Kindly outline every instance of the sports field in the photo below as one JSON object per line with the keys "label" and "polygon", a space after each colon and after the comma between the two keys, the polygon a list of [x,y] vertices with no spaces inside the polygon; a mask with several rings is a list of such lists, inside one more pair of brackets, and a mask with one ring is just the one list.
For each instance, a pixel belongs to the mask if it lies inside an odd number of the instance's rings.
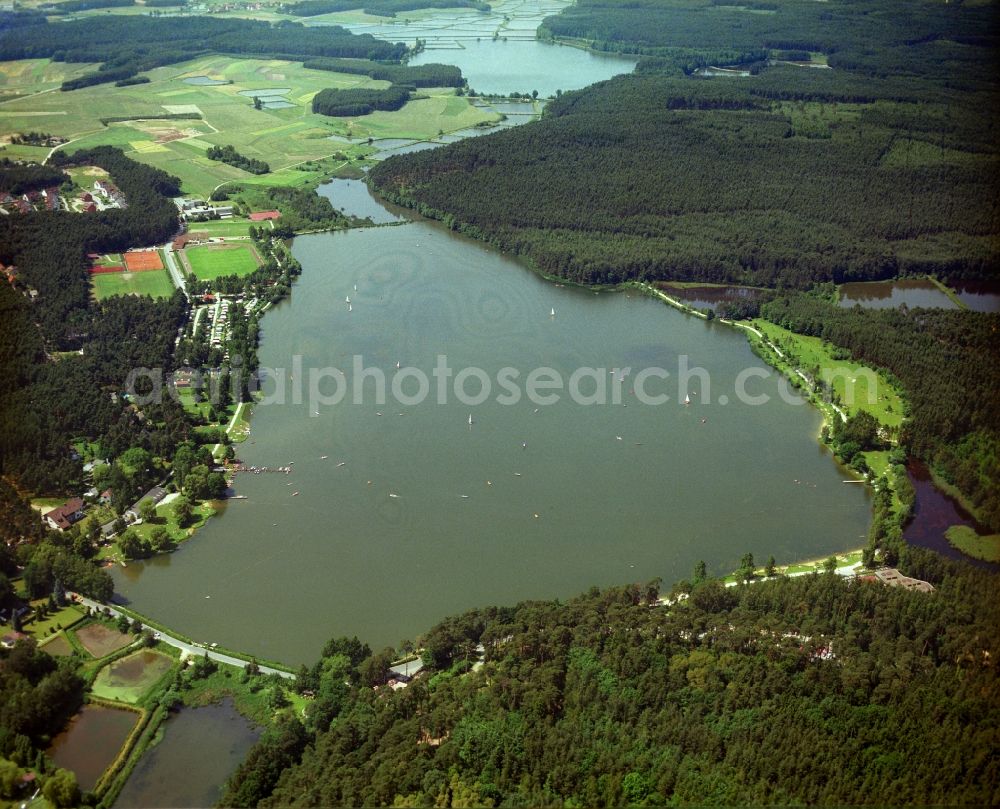
{"label": "sports field", "polygon": [[[344,155],[371,151],[371,147],[330,140],[330,136],[350,134],[354,137],[429,137],[495,119],[497,115],[475,108],[449,88],[420,90],[431,98],[413,101],[396,113],[382,112],[350,120],[315,115],[309,110],[312,97],[322,88],[385,87],[389,84],[360,76],[305,69],[300,62],[211,56],[147,71],[151,83],[118,88],[106,84],[69,92],[32,93],[31,72],[42,70],[35,59],[30,71],[20,63],[0,63],[16,79],[16,91],[25,95],[0,106],[0,135],[41,129],[52,134],[75,139],[69,150],[100,145],[118,146],[135,159],[160,168],[182,179],[184,193],[207,197],[218,185],[229,182],[297,186],[331,173],[346,162]],[[233,145],[239,153],[268,162],[272,173],[256,176],[204,156],[210,145]],[[252,98],[239,94],[248,91],[273,90],[293,105],[279,109],[254,110]],[[205,76],[225,83],[214,85],[193,85],[183,80]],[[46,64],[45,71],[68,70],[67,66]],[[130,117],[127,121],[103,123],[101,119]],[[191,114],[198,118],[154,117]]]}
{"label": "sports field", "polygon": [[229,243],[194,246],[185,249],[184,255],[191,271],[201,280],[213,280],[221,276],[234,275],[243,276],[248,275],[257,269],[259,265],[255,251],[249,244]]}
{"label": "sports field", "polygon": [[171,297],[175,289],[166,271],[162,270],[149,270],[144,272],[102,273],[91,275],[91,284],[93,295],[98,301],[117,295],[145,295],[157,298]]}
{"label": "sports field", "polygon": [[158,251],[127,251],[123,256],[127,270],[131,272],[137,272],[164,269],[161,257]]}

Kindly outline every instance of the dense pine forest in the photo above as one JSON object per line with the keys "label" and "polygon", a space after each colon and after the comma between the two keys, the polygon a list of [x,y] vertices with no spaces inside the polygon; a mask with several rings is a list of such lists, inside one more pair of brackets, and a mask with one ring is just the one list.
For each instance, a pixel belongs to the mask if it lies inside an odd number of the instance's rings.
{"label": "dense pine forest", "polygon": [[395,17],[397,13],[418,9],[445,8],[473,8],[487,13],[490,9],[490,4],[478,0],[300,0],[284,7],[285,12],[297,16],[308,17],[337,12],[361,9],[366,14],[389,17]]}
{"label": "dense pine forest", "polygon": [[393,111],[402,108],[410,98],[409,88],[398,86],[392,86],[384,89],[359,88],[345,89],[337,89],[327,88],[320,91],[313,99],[311,108],[314,113],[330,116],[345,117],[355,117],[368,114],[376,110]]}
{"label": "dense pine forest", "polygon": [[444,621],[421,638],[427,670],[401,692],[383,686],[392,649],[374,654],[356,638],[330,641],[318,663],[299,674],[299,687],[316,693],[303,722],[291,721],[267,733],[232,777],[220,806],[592,806],[797,804],[886,805],[908,804],[991,805],[1000,800],[998,764],[991,752],[1000,742],[996,577],[915,549],[901,562],[910,573],[935,583],[936,592],[920,593],[823,574],[725,588],[713,579],[682,582],[673,589],[674,606],[656,605],[658,583],[591,592],[567,602],[525,602],[514,607],[481,609]]}

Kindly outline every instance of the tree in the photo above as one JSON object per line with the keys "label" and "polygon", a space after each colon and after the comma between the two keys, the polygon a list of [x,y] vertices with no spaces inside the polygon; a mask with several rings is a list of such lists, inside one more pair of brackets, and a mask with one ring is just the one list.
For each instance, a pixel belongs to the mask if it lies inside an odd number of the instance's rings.
{"label": "tree", "polygon": [[823,566],[824,570],[827,574],[835,574],[837,567],[837,561],[836,557],[832,555],[826,559]]}
{"label": "tree", "polygon": [[186,527],[194,520],[194,512],[191,500],[182,495],[176,502],[174,506],[174,512],[175,520],[182,529]]}
{"label": "tree", "polygon": [[260,96],[254,96],[253,101],[253,108],[256,110],[262,110],[263,108],[262,102]]}
{"label": "tree", "polygon": [[694,567],[693,578],[693,583],[698,583],[707,579],[707,568],[704,560],[699,560]]}
{"label": "tree", "polygon": [[130,620],[124,613],[120,613],[117,618],[115,624],[117,629],[122,633],[128,633],[130,626]]}
{"label": "tree", "polygon": [[151,546],[154,551],[161,553],[169,549],[173,543],[167,530],[162,526],[157,526],[150,532],[149,541]]}
{"label": "tree", "polygon": [[776,571],[776,562],[775,558],[772,554],[768,559],[766,567],[766,575],[770,577],[774,576]]}
{"label": "tree", "polygon": [[742,578],[746,580],[753,578],[755,569],[753,554],[751,552],[747,552],[741,557],[740,568],[739,572]]}
{"label": "tree", "polygon": [[124,559],[128,560],[133,559],[139,559],[149,555],[150,547],[148,541],[138,536],[133,530],[129,529],[122,534],[118,540],[119,549]]}
{"label": "tree", "polygon": [[61,607],[65,606],[66,600],[66,592],[59,578],[56,578],[54,583],[52,597],[56,606]]}
{"label": "tree", "polygon": [[156,506],[152,499],[143,499],[139,505],[138,510],[138,514],[141,520],[145,523],[150,523],[156,521],[157,517],[156,512]]}
{"label": "tree", "polygon": [[79,804],[80,794],[75,775],[71,771],[59,768],[54,774],[47,778],[42,788],[43,795],[50,803],[57,807],[73,807]]}

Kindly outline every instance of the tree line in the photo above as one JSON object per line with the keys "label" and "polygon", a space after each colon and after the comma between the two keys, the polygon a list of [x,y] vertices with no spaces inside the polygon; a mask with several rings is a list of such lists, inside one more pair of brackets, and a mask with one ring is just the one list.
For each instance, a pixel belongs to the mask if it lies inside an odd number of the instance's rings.
{"label": "tree line", "polygon": [[224,146],[210,146],[205,155],[210,159],[222,162],[256,175],[270,173],[270,167],[267,162],[257,159],[248,157],[236,151],[235,147],[231,145]]}
{"label": "tree line", "polygon": [[367,76],[374,79],[412,87],[461,87],[465,84],[460,68],[450,65],[431,63],[416,66],[376,63],[369,61],[329,58],[317,58],[304,61],[303,67],[311,69]]}

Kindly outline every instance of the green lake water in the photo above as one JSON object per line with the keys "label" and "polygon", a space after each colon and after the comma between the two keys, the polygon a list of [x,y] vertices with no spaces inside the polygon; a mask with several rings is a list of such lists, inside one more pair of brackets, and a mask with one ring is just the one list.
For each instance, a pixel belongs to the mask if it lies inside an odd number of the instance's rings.
{"label": "green lake water", "polygon": [[[498,404],[495,394],[478,407],[461,404],[450,391],[448,405],[375,403],[370,382],[365,403],[315,407],[307,401],[256,407],[251,438],[238,453],[247,464],[272,467],[294,463],[292,474],[240,474],[226,511],[174,554],[114,571],[117,592],[138,610],[194,638],[294,664],[313,660],[331,635],[356,634],[376,647],[414,637],[448,614],[476,606],[573,595],[590,586],[686,577],[700,558],[717,574],[736,568],[743,552],[790,561],[860,546],[870,518],[865,488],[841,482],[848,477],[816,442],[821,416],[809,405],[784,403],[778,396],[779,377],[757,359],[738,330],[691,317],[635,293],[601,293],[553,285],[504,255],[427,222],[297,238],[294,249],[305,269],[290,298],[263,318],[261,364],[304,381],[308,367],[336,366],[350,373],[353,355],[393,376],[398,362],[430,373],[439,354],[447,355],[450,368],[480,367],[493,379],[504,365],[526,373],[539,366],[552,367],[566,378],[580,366],[631,369],[620,405],[585,406],[563,399],[550,406]],[[676,375],[681,354],[710,373],[710,383],[650,380],[647,390],[672,396],[664,406],[641,405],[631,391],[636,372],[657,365]],[[768,377],[747,384],[748,391],[772,398],[765,406],[738,403],[735,377],[753,366]],[[691,406],[677,401],[687,391]]]}

